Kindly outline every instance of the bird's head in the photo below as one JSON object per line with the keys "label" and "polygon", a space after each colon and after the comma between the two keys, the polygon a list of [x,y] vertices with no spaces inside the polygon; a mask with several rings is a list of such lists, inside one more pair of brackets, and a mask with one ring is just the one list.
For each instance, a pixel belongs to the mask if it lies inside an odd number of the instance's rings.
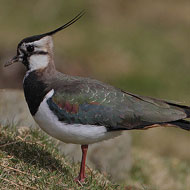
{"label": "bird's head", "polygon": [[85,12],[83,11],[78,14],[78,15],[68,22],[62,26],[52,31],[42,34],[29,37],[25,38],[18,44],[17,49],[17,54],[4,65],[4,66],[8,66],[16,62],[20,62],[24,64],[26,66],[27,70],[34,70],[41,69],[47,67],[47,66],[49,62],[52,57],[53,51],[53,43],[52,36],[59,31],[63,30],[69,26],[74,23],[83,16]]}

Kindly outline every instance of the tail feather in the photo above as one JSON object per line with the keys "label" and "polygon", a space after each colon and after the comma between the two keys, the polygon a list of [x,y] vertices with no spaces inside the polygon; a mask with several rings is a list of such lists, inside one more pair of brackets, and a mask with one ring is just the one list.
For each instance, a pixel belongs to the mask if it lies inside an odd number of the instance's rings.
{"label": "tail feather", "polygon": [[146,129],[158,127],[162,126],[163,127],[168,127],[175,126],[184,130],[190,131],[190,121],[185,120],[181,119],[182,120],[171,121],[173,122],[162,123],[158,123],[151,125],[143,126],[139,126],[133,129],[144,129],[142,130]]}
{"label": "tail feather", "polygon": [[190,121],[184,120],[178,120],[176,121],[175,121],[168,123],[176,126],[182,129],[190,131]]}
{"label": "tail feather", "polygon": [[[182,119],[178,120],[174,121],[168,123],[174,125],[175,125],[175,126],[180,128],[186,130],[190,131],[190,121]],[[190,118],[190,107],[188,106],[177,104],[169,102],[167,102],[169,105],[177,107],[183,109],[187,116],[186,118]]]}

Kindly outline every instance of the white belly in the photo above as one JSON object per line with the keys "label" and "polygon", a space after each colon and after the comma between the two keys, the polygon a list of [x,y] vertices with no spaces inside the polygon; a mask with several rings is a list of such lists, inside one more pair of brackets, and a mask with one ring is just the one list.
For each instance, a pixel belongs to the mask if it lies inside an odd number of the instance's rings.
{"label": "white belly", "polygon": [[106,128],[103,126],[86,125],[76,124],[67,124],[58,120],[57,116],[53,114],[53,113],[49,108],[47,103],[47,99],[51,97],[54,93],[54,90],[51,90],[46,96],[43,101],[40,105],[38,110],[34,117],[35,120],[41,128],[42,129],[51,136],[52,136],[66,143],[81,144],[90,144],[98,142],[104,140],[108,139],[113,138],[121,134],[121,132],[119,131],[115,132],[107,132]]}

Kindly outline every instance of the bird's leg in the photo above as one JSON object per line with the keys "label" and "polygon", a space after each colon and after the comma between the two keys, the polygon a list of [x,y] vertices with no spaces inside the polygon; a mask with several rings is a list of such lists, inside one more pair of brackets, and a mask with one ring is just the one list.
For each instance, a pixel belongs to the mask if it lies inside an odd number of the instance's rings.
{"label": "bird's leg", "polygon": [[86,177],[85,174],[85,166],[86,158],[88,147],[88,145],[81,145],[82,153],[82,158],[81,163],[79,176],[74,180],[77,181],[84,182]]}

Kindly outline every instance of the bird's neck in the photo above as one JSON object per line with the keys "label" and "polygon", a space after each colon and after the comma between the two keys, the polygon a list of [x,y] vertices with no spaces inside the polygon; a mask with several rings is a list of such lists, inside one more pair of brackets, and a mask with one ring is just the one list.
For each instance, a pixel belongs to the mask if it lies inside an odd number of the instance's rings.
{"label": "bird's neck", "polygon": [[38,70],[42,70],[48,67],[52,67],[50,68],[55,69],[54,60],[53,62],[53,57],[51,55],[47,54],[35,54],[31,56],[30,57],[28,61],[29,62],[28,67],[28,72],[36,71]]}
{"label": "bird's neck", "polygon": [[27,61],[28,62],[27,65],[28,65],[27,67],[27,71],[25,75],[24,80],[27,78],[30,73],[35,72],[39,73],[41,72],[43,74],[47,73],[42,71],[48,71],[49,74],[55,72],[55,66],[53,58],[53,56],[49,54],[35,54],[31,56],[30,56]]}
{"label": "bird's neck", "polygon": [[40,104],[46,95],[52,88],[51,84],[50,86],[51,80],[54,76],[55,76],[57,71],[56,71],[54,67],[52,69],[51,65],[49,65],[43,69],[40,69],[29,72],[25,75],[23,82],[23,85],[25,97],[26,100],[30,111],[32,115],[35,115],[38,109]]}
{"label": "bird's neck", "polygon": [[37,56],[31,56],[29,60],[30,62],[29,61],[30,66],[24,78],[23,83],[25,97],[32,115],[35,115],[41,102],[44,98],[47,93],[51,90],[51,86],[47,85],[51,79],[51,78],[55,76],[57,71],[56,72],[55,66],[53,60],[46,56],[40,55],[41,56],[35,55]]}

